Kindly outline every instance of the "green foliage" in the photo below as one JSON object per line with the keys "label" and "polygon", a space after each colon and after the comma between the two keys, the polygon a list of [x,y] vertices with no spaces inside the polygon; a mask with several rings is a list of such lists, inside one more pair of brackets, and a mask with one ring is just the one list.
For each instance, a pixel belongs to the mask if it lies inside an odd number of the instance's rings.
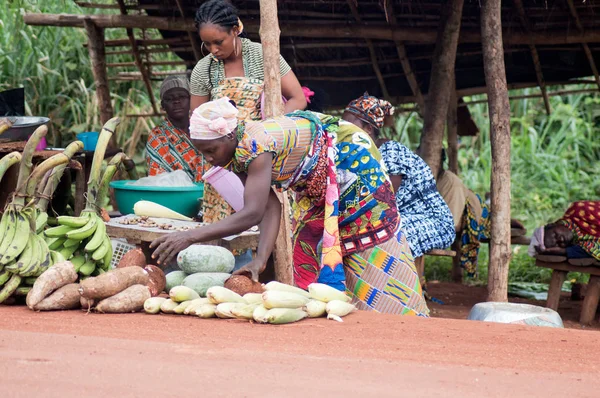
{"label": "green foliage", "polygon": [[[530,234],[534,228],[557,219],[562,216],[570,202],[577,200],[597,200],[600,195],[600,134],[598,130],[600,122],[600,96],[596,94],[576,94],[560,97],[551,97],[552,114],[546,115],[541,99],[529,99],[511,102],[511,216],[522,221]],[[461,178],[468,187],[482,196],[489,191],[491,170],[491,150],[487,104],[476,104],[469,107],[474,120],[481,130],[479,137],[461,137],[459,145],[459,164]],[[526,254],[526,247],[514,246],[509,275],[509,281],[548,282],[551,271],[535,267],[533,260]],[[398,117],[394,138],[414,149],[417,147],[423,121],[415,114]],[[428,279],[448,280],[450,276],[451,260],[442,258],[426,258],[426,270]],[[488,246],[483,244],[479,258],[479,280],[487,281]],[[535,93],[538,89],[529,89],[518,92],[526,95]],[[574,274],[570,277],[580,280],[582,275]],[[481,99],[481,97],[465,98],[469,101]]]}

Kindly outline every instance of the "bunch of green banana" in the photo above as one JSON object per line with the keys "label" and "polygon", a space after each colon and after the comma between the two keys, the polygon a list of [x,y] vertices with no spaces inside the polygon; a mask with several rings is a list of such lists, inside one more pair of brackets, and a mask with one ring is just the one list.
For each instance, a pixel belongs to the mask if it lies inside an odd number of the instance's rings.
{"label": "bunch of green banana", "polygon": [[119,153],[110,161],[104,174],[105,178],[101,180],[102,166],[106,149],[114,130],[119,122],[119,118],[113,118],[105,124],[99,136],[91,167],[86,200],[86,207],[78,217],[68,216],[57,216],[57,226],[45,230],[45,234],[49,248],[57,251],[64,257],[72,262],[80,275],[84,277],[105,272],[109,269],[112,257],[112,245],[109,237],[106,232],[106,225],[98,213],[100,207],[98,203],[102,201],[108,190],[108,181],[105,188],[104,179],[110,180],[116,171],[124,155]]}
{"label": "bunch of green banana", "polygon": [[88,276],[94,273],[102,273],[109,269],[112,257],[112,245],[109,237],[106,233],[106,225],[99,215],[94,211],[86,211],[84,210],[79,217],[65,216],[59,216],[57,219],[59,225],[55,227],[50,228],[45,231],[49,248],[56,250],[65,258],[73,262],[78,272],[84,276]]}

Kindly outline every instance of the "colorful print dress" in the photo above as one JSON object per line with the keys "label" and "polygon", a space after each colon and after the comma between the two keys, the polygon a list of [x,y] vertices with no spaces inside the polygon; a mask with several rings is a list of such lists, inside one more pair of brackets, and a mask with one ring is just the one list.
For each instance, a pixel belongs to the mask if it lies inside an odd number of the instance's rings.
{"label": "colorful print dress", "polygon": [[574,244],[581,247],[586,253],[600,261],[600,201],[577,201],[570,205],[562,219],[558,222],[566,226],[574,235]]}
{"label": "colorful print dress", "polygon": [[399,228],[400,219],[396,207],[390,181],[380,164],[378,150],[365,132],[340,126],[337,118],[308,112],[296,112],[289,115],[259,122],[246,121],[238,129],[238,146],[229,170],[241,173],[247,172],[249,164],[259,155],[269,152],[273,154],[272,184],[279,189],[288,189],[295,192],[293,245],[294,276],[296,285],[305,289],[312,282],[325,283],[348,293],[359,308],[391,313],[428,316],[429,312],[424,299],[412,256],[404,235]]}
{"label": "colorful print dress", "polygon": [[430,168],[420,157],[411,151],[406,146],[394,141],[389,141],[380,147],[381,154],[389,175],[402,175],[402,182],[396,193],[396,203],[402,219],[402,228],[406,234],[413,256],[419,257],[433,249],[445,249],[453,243],[456,234],[452,214],[448,206],[439,193],[437,189],[436,183]]}

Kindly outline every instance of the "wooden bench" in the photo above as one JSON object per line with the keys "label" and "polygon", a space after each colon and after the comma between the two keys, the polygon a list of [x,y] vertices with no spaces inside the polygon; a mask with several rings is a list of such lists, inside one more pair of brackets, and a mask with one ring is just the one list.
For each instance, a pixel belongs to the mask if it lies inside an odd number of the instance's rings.
{"label": "wooden bench", "polygon": [[437,256],[456,257],[457,252],[453,250],[449,250],[433,249],[422,256],[415,258],[415,266],[418,274],[421,279],[424,275],[424,260],[425,256]]}
{"label": "wooden bench", "polygon": [[573,272],[586,273],[590,275],[590,279],[588,283],[586,294],[584,299],[580,316],[580,323],[584,325],[588,324],[594,319],[600,299],[600,262],[594,259],[589,258],[583,259],[568,259],[563,256],[554,256],[538,255],[536,259],[535,265],[539,267],[548,268],[552,269],[552,276],[550,282],[546,307],[557,311],[558,309],[562,286],[568,273]]}

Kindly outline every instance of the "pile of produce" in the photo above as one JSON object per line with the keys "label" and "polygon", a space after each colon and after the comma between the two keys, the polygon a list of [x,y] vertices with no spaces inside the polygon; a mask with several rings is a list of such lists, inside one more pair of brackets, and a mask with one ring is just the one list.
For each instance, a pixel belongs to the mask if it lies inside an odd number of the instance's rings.
{"label": "pile of produce", "polygon": [[77,283],[78,274],[73,264],[68,260],[55,265],[41,275],[34,283],[26,298],[26,303],[29,308],[36,311],[65,310],[81,308],[88,311],[94,309],[100,313],[126,313],[140,311],[147,299],[151,297],[148,272],[139,267],[130,267],[113,269],[96,277],[89,277]]}
{"label": "pile of produce", "polygon": [[[232,253],[228,250],[219,246],[199,245],[192,245],[180,252],[177,257],[177,264],[180,270],[171,272],[166,275],[166,292],[170,291],[173,287],[181,285],[189,288],[196,292],[199,296],[205,296],[208,289],[214,286],[224,286],[225,282],[230,278],[235,265],[235,259]],[[259,291],[262,291],[260,284],[258,284]]]}
{"label": "pile of produce", "polygon": [[356,310],[355,306],[349,303],[350,299],[346,294],[327,285],[316,283],[309,285],[308,292],[296,287],[273,281],[265,285],[266,290],[262,293],[247,293],[243,296],[229,289],[219,286],[214,286],[207,289],[206,297],[202,297],[194,290],[185,286],[176,286],[170,289],[168,299],[160,297],[149,298],[144,304],[144,311],[149,314],[157,314],[161,312],[167,314],[180,314],[197,316],[203,318],[240,319],[259,323],[282,324],[296,322],[306,318],[316,318],[326,316],[330,319],[342,322],[341,318]]}
{"label": "pile of produce", "polygon": [[56,188],[72,157],[83,149],[83,142],[75,141],[67,146],[63,152],[54,155],[34,167],[32,161],[36,146],[47,133],[47,126],[41,126],[35,131],[26,144],[22,153],[14,152],[0,159],[0,181],[8,169],[14,165],[19,167],[18,179],[16,188],[2,215],[0,222],[0,303],[5,302],[11,296],[26,296],[34,285],[38,277],[51,269],[52,265],[69,260],[74,264],[76,278],[72,281],[92,275],[97,275],[108,270],[112,257],[112,250],[110,240],[106,232],[104,220],[100,217],[102,200],[107,196],[108,184],[124,158],[122,153],[116,155],[109,163],[102,175],[102,164],[109,139],[119,122],[118,117],[108,121],[102,130],[94,156],[88,187],[86,209],[77,217],[70,215],[60,215],[55,218],[48,215],[48,206]]}

